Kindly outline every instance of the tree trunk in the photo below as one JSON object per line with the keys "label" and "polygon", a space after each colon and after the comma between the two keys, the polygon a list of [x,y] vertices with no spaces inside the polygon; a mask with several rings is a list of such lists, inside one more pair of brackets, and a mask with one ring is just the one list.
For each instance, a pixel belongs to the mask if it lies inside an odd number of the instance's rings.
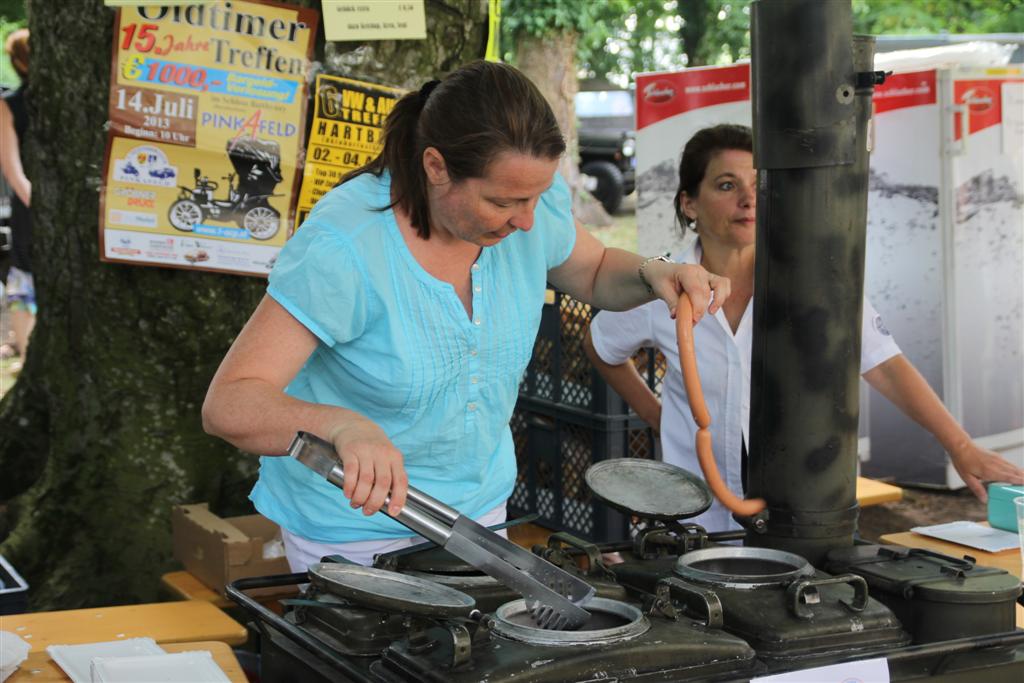
{"label": "tree trunk", "polygon": [[[207,386],[224,353],[263,294],[266,281],[255,278],[99,262],[98,219],[114,13],[99,0],[34,0],[29,8],[32,49],[30,99],[31,127],[24,146],[28,172],[33,182],[34,264],[39,313],[30,352],[16,385],[0,403],[0,501],[1,553],[29,580],[32,609],[72,608],[156,600],[160,575],[171,568],[170,508],[175,504],[208,501],[220,515],[251,511],[246,496],[254,481],[257,459],[203,433],[199,413]],[[328,70],[347,76],[409,86],[482,56],[486,38],[486,3],[479,0],[427,2],[428,40],[318,46],[317,55],[328,53]],[[319,7],[315,0],[295,4]]]}
{"label": "tree trunk", "polygon": [[683,21],[679,31],[682,44],[681,49],[687,58],[686,67],[704,66],[706,62],[705,51],[703,41],[708,29],[710,14],[709,0],[689,0],[680,4],[678,10]]}
{"label": "tree trunk", "polygon": [[559,171],[572,189],[574,213],[585,224],[595,226],[611,225],[611,219],[596,200],[582,189],[582,177],[578,169],[579,160],[577,127],[574,100],[578,87],[575,58],[577,34],[569,32],[554,34],[541,38],[522,33],[518,36],[515,53],[518,68],[535,83],[550,105],[566,140],[567,150],[559,165]]}

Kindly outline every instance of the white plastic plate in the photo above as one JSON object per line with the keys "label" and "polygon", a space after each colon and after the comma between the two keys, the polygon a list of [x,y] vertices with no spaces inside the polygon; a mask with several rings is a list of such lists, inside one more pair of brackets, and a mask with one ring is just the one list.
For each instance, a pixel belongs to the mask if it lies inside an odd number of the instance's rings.
{"label": "white plastic plate", "polygon": [[132,657],[162,655],[167,653],[151,638],[144,637],[104,642],[89,643],[74,645],[51,645],[46,648],[51,657],[70,678],[75,683],[91,683],[91,660],[96,657]]}
{"label": "white plastic plate", "polygon": [[231,683],[228,678],[214,660],[210,652],[199,650],[178,653],[136,657],[97,657],[92,660],[92,683]]}

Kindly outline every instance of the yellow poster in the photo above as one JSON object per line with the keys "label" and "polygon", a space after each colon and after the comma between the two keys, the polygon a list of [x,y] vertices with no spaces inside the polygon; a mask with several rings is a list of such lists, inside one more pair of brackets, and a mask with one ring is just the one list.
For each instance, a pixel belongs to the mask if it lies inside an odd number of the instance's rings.
{"label": "yellow poster", "polygon": [[297,210],[297,226],[301,224],[312,207],[326,192],[333,188],[345,173],[364,165],[377,156],[381,149],[381,137],[385,118],[405,91],[395,88],[329,75],[318,75],[316,82],[313,119]]}
{"label": "yellow poster", "polygon": [[319,15],[316,11],[277,3],[216,0],[203,4],[125,7],[118,11],[115,27],[109,110],[110,122],[100,214],[101,259],[108,261],[266,275],[292,229],[294,200],[298,182],[297,160],[304,145],[307,77]]}

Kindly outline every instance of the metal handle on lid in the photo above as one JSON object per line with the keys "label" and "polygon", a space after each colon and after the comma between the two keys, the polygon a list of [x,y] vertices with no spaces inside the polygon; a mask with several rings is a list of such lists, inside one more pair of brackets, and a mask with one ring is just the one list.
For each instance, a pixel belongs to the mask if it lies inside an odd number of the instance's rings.
{"label": "metal handle on lid", "polygon": [[724,610],[718,595],[712,590],[693,585],[676,577],[671,576],[661,579],[660,583],[667,585],[672,593],[677,593],[689,605],[694,598],[698,600],[706,616],[706,627],[713,629],[722,629],[724,624]]}
{"label": "metal handle on lid", "polygon": [[787,592],[790,602],[790,608],[794,615],[801,619],[807,620],[813,617],[813,610],[807,605],[820,603],[821,597],[816,589],[821,586],[840,584],[851,584],[854,589],[854,600],[850,602],[839,600],[840,604],[854,612],[862,612],[867,605],[868,597],[868,586],[866,581],[862,576],[851,574],[845,574],[837,576],[817,579],[813,578],[796,581],[790,585]]}

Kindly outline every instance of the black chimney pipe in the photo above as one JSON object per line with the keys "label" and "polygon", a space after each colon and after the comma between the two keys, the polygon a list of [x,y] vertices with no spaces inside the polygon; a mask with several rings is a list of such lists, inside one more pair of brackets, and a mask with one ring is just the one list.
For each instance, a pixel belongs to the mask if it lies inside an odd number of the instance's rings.
{"label": "black chimney pipe", "polygon": [[855,487],[868,164],[868,122],[870,118],[873,37],[853,37],[850,0],[755,0],[752,5],[752,93],[755,166],[758,170],[757,222],[748,496],[765,498],[769,507],[750,525],[745,544],[795,552],[817,565],[831,548],[852,545],[858,514]]}

